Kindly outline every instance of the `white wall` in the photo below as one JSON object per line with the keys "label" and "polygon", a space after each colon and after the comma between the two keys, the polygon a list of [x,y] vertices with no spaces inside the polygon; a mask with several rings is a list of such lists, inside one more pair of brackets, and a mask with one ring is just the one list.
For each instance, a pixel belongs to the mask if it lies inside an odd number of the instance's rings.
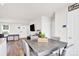
{"label": "white wall", "polygon": [[[44,34],[45,32],[45,36],[49,38],[51,37],[51,19],[49,17],[45,16],[41,16],[40,18],[33,20],[30,21],[29,26],[30,28],[30,24],[35,24],[35,30],[41,30]],[[35,33],[36,32],[31,32],[30,30],[31,35]]]}
{"label": "white wall", "polygon": [[52,19],[51,23],[52,21],[51,26],[51,37],[55,36],[55,19]]}
{"label": "white wall", "polygon": [[50,27],[51,30],[51,38],[55,36],[55,11],[51,17],[51,26],[50,24],[51,28]]}
{"label": "white wall", "polygon": [[[27,27],[28,25],[27,24],[23,24],[11,23],[4,22],[0,22],[0,27],[1,25],[0,29],[2,34],[3,31],[2,26],[7,24],[8,26],[9,24],[9,31],[8,29],[9,34],[19,34],[20,35],[20,39],[21,38],[27,37]],[[17,28],[20,27],[20,29]]]}
{"label": "white wall", "polygon": [[60,10],[55,11],[55,36],[56,36],[60,37],[61,41],[66,41],[67,35],[67,31],[66,33],[67,29],[68,28],[63,28],[62,26],[66,24],[67,12],[67,7],[63,7],[65,8],[61,8]]}
{"label": "white wall", "polygon": [[35,24],[35,30],[41,29],[41,18],[39,18],[37,19],[31,20],[29,24],[29,25],[34,24]]}
{"label": "white wall", "polygon": [[45,32],[45,36],[49,38],[51,37],[50,33],[51,35],[51,19],[49,17],[43,16],[41,18],[41,25],[42,23],[41,30],[44,34]]}
{"label": "white wall", "polygon": [[[39,18],[32,20],[29,21],[28,30],[29,35],[34,35],[35,34],[37,30],[41,30],[41,19]],[[35,25],[35,31],[30,31],[30,25],[33,24]]]}
{"label": "white wall", "polygon": [[0,26],[0,34],[1,32],[1,24]]}

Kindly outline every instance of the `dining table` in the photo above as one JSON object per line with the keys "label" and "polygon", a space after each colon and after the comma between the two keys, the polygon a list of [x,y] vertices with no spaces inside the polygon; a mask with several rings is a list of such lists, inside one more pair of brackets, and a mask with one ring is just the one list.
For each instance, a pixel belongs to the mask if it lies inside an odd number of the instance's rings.
{"label": "dining table", "polygon": [[29,40],[25,39],[25,40],[28,44],[29,46],[33,51],[36,56],[44,56],[48,54],[50,53],[48,52],[53,52],[58,49],[62,48],[66,48],[67,46],[67,42],[64,42],[52,39],[48,39],[48,42],[38,42],[38,40],[37,39],[33,40]]}

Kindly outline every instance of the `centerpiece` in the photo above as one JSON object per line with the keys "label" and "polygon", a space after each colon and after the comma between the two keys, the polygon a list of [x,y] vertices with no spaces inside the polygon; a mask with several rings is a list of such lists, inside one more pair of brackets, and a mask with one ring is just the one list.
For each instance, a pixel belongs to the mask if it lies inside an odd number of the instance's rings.
{"label": "centerpiece", "polygon": [[39,35],[38,42],[48,42],[48,40],[45,36],[45,33],[40,32]]}

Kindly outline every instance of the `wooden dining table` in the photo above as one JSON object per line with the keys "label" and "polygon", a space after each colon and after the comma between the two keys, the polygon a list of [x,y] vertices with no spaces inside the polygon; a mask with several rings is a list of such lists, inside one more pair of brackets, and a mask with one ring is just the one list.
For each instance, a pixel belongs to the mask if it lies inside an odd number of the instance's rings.
{"label": "wooden dining table", "polygon": [[49,52],[54,51],[61,48],[66,48],[67,44],[67,42],[57,41],[59,40],[48,39],[48,42],[38,42],[38,40],[34,39],[36,40],[29,40],[25,39],[25,40],[28,44],[29,46],[33,51],[35,55],[40,56],[44,56],[49,53]]}

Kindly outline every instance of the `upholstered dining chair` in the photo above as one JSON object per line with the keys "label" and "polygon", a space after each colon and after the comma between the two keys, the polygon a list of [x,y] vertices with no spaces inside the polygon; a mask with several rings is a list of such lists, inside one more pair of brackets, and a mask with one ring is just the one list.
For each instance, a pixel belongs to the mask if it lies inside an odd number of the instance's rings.
{"label": "upholstered dining chair", "polygon": [[8,42],[10,40],[14,40],[13,36],[8,35],[7,38]]}
{"label": "upholstered dining chair", "polygon": [[22,47],[24,51],[25,56],[30,56],[30,52],[29,47],[26,41],[24,40],[22,40]]}
{"label": "upholstered dining chair", "polygon": [[67,44],[66,46],[58,50],[58,49],[47,56],[65,56],[66,52],[67,52],[67,48],[69,48],[71,46],[67,47]]}
{"label": "upholstered dining chair", "polygon": [[[59,52],[61,52],[63,48],[61,50],[57,49],[53,52],[50,53],[49,56],[59,56]],[[52,36],[52,38],[50,39],[60,41],[60,37]]]}

